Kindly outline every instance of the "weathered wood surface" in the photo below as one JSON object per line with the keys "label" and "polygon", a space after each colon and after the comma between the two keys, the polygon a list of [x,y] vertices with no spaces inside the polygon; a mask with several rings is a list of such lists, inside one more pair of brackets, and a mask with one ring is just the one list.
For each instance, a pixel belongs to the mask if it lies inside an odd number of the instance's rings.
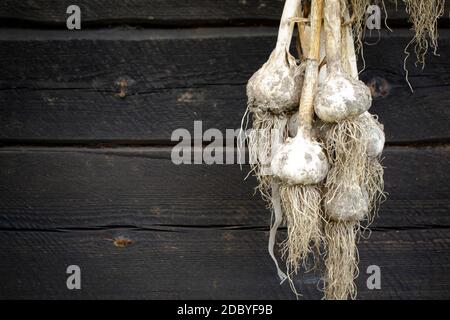
{"label": "weathered wood surface", "polygon": [[[95,298],[128,299],[294,299],[287,282],[280,286],[271,260],[266,252],[267,232],[255,230],[225,230],[221,228],[177,228],[163,227],[158,230],[111,229],[91,230],[64,230],[60,232],[0,231],[0,259],[1,299],[23,298],[38,299],[91,299]],[[428,229],[430,230],[374,231],[369,240],[363,240],[360,244],[360,276],[358,280],[359,299],[450,299],[450,231],[446,229]],[[307,299],[320,299],[322,294],[315,288],[320,275],[300,273],[297,283]],[[70,291],[66,287],[66,267],[74,264],[81,267],[82,289]],[[366,285],[367,277],[366,270],[368,265],[378,265],[381,269],[381,290],[368,290]],[[115,247],[112,239],[120,236],[131,240],[132,244],[124,248]]]}
{"label": "weathered wood surface", "polygon": [[[76,3],[81,9],[83,24],[90,25],[120,23],[132,23],[152,25],[166,25],[187,26],[209,24],[273,23],[275,23],[281,14],[284,1],[280,0],[261,1],[257,0],[222,0],[218,1],[204,0],[187,0],[182,1],[170,0],[133,0],[129,1],[103,0],[97,1],[81,0]],[[63,0],[13,1],[5,0],[0,5],[0,19],[13,19],[65,26],[67,17],[66,10],[68,6],[74,4],[73,1]]]}
{"label": "weathered wood surface", "polygon": [[[0,143],[33,143],[37,141],[83,143],[93,141],[139,143],[168,142],[175,128],[192,128],[194,120],[203,120],[203,128],[238,128],[246,105],[245,82],[267,58],[273,45],[276,30],[272,28],[218,28],[214,29],[178,30],[126,30],[120,29],[79,32],[41,30],[0,29],[0,98],[2,105],[0,112]],[[383,33],[379,44],[365,48],[366,71],[361,75],[365,82],[376,84],[378,96],[371,110],[379,115],[385,126],[388,143],[429,142],[448,142],[450,137],[449,121],[450,117],[450,64],[444,55],[440,57],[429,56],[425,70],[413,67],[414,57],[409,60],[410,80],[415,90],[414,96],[410,91],[404,78],[403,63],[403,51],[412,34],[403,29],[392,33]],[[441,32],[440,52],[450,52],[450,30]],[[374,42],[375,36],[367,41]]]}
{"label": "weathered wood surface", "polygon": [[[0,193],[0,228],[15,230],[54,230],[62,228],[90,228],[118,226],[129,226],[143,228],[151,228],[163,225],[188,226],[194,227],[259,228],[267,229],[270,216],[259,196],[253,196],[254,180],[243,181],[248,169],[240,170],[239,165],[174,165],[170,159],[170,150],[149,148],[112,149],[42,148],[17,148],[0,151],[0,181],[2,181]],[[414,148],[396,147],[386,149],[384,164],[386,168],[386,191],[390,193],[389,199],[382,205],[379,218],[374,223],[373,228],[421,228],[450,226],[449,174],[447,168],[450,161],[450,151],[448,147],[430,148]]]}
{"label": "weathered wood surface", "polygon": [[[79,0],[75,3],[81,8],[83,27],[117,24],[121,23],[160,26],[188,26],[211,25],[232,25],[255,24],[278,25],[282,10],[284,0],[190,0],[186,1],[168,0],[131,0],[127,1],[111,0]],[[67,17],[66,10],[68,6],[74,4],[73,1],[67,0],[3,0],[0,4],[0,23],[10,23],[18,21],[65,27]],[[400,0],[397,7],[392,0],[386,2],[388,23],[395,26],[400,24],[405,25],[407,21],[404,3]],[[441,19],[444,23],[448,23],[448,14]],[[450,4],[446,2],[446,12],[450,11]],[[381,18],[387,17],[384,10]]]}

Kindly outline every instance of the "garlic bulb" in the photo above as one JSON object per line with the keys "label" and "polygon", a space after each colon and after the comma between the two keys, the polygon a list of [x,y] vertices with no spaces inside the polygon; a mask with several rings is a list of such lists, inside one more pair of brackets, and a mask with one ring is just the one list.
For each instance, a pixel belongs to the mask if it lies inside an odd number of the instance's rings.
{"label": "garlic bulb", "polygon": [[336,122],[355,117],[361,114],[369,109],[371,105],[371,94],[369,88],[362,82],[339,70],[335,70],[328,75],[324,83],[319,88],[314,107],[315,112],[320,119],[326,122]]}
{"label": "garlic bulb", "polygon": [[267,111],[277,114],[290,111],[298,108],[302,83],[302,72],[296,64],[295,59],[283,50],[274,49],[268,61],[252,76],[247,85],[247,95],[251,101],[250,110]]}
{"label": "garlic bulb", "polygon": [[282,146],[274,156],[271,163],[272,174],[285,183],[289,185],[303,185],[316,184],[320,182],[325,178],[328,171],[328,162],[320,144],[303,134],[301,129],[294,138],[288,138],[286,143]]}
{"label": "garlic bulb", "polygon": [[332,220],[337,221],[359,221],[365,218],[369,210],[369,199],[367,191],[359,186],[357,183],[350,183],[352,184],[340,185],[336,190],[333,197],[325,202],[324,206],[326,215]]}
{"label": "garlic bulb", "polygon": [[378,156],[382,153],[384,146],[385,140],[385,136],[382,123],[381,125],[376,118],[367,112],[366,112],[360,116],[367,118],[367,125],[366,129],[367,133],[367,154],[371,159]]}
{"label": "garlic bulb", "polygon": [[247,94],[249,101],[249,109],[254,112],[258,111],[269,112],[276,114],[290,111],[298,108],[302,86],[302,73],[295,59],[289,52],[289,47],[292,37],[294,23],[290,20],[296,16],[301,0],[286,0],[280,24],[276,46],[268,60],[250,79],[247,84]]}
{"label": "garlic bulb", "polygon": [[341,52],[342,48],[341,41],[341,28],[340,5],[337,1],[329,3],[330,9],[326,11],[324,15],[326,42],[327,68],[327,76],[324,82],[319,85],[318,93],[314,103],[314,109],[317,116],[322,120],[326,122],[337,122],[355,117],[370,109],[372,99],[369,88],[362,82],[349,75],[342,70],[341,57]]}

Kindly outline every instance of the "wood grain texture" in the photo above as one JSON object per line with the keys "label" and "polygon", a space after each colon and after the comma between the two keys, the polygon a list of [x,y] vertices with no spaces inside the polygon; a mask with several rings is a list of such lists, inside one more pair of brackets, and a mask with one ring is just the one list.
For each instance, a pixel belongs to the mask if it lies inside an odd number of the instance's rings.
{"label": "wood grain texture", "polygon": [[[173,130],[177,128],[192,128],[194,120],[202,120],[204,128],[238,128],[246,105],[245,82],[267,59],[274,42],[275,28],[218,28],[214,29],[178,30],[105,30],[74,33],[65,31],[0,29],[0,97],[2,104],[0,111],[0,142],[11,143],[38,141],[84,143],[91,141],[149,143],[169,141]],[[384,124],[388,143],[428,142],[433,141],[448,142],[450,137],[449,121],[450,117],[450,65],[445,57],[450,51],[450,31],[441,32],[440,49],[441,57],[429,56],[425,70],[414,68],[414,57],[409,59],[410,80],[416,92],[411,94],[404,78],[403,63],[403,51],[412,34],[404,30],[397,30],[393,33],[382,34],[378,45],[365,47],[366,69],[361,77],[372,86],[376,98],[371,111],[379,115]]]}
{"label": "wood grain texture", "polygon": [[[268,228],[270,215],[259,195],[253,195],[254,179],[244,180],[248,167],[241,171],[238,165],[174,165],[170,159],[170,149],[145,148],[101,149],[53,148],[16,148],[0,151],[0,229],[15,230],[49,230],[80,228],[93,229],[106,227],[127,226],[135,228],[154,228],[162,225],[196,227],[222,227],[231,229]],[[447,147],[439,148],[396,148],[387,148],[384,159],[386,190],[391,195],[382,206],[373,228],[421,228],[450,226],[449,174],[447,168],[450,161],[450,152]]]}
{"label": "wood grain texture", "polygon": [[[0,280],[2,287],[0,299],[92,299],[96,298],[109,299],[294,299],[287,283],[279,286],[273,264],[266,251],[267,232],[252,230],[163,228],[159,230],[146,230],[112,229],[89,231],[76,230],[61,232],[48,232],[0,231]],[[359,299],[450,299],[450,230],[444,229],[379,232],[373,232],[370,239],[360,242],[360,275],[358,279]],[[301,273],[297,279],[297,286],[301,287],[305,299],[320,299],[322,294],[315,287],[320,278],[319,274]],[[66,267],[73,264],[81,267],[82,290],[69,291],[66,287]],[[368,265],[378,265],[381,269],[381,290],[368,290],[366,285],[367,277],[366,270]],[[112,239],[119,236],[132,240],[131,245],[121,248],[114,246]]]}
{"label": "wood grain texture", "polygon": [[[187,0],[182,1],[170,0],[129,0],[125,1],[113,0],[79,0],[75,3],[81,8],[83,27],[117,24],[132,24],[158,26],[240,25],[247,24],[253,24],[278,25],[284,1],[280,0],[223,0],[219,1],[205,0]],[[66,8],[74,3],[68,0],[25,0],[19,1],[5,0],[0,3],[0,23],[6,24],[16,21],[49,25],[65,28],[67,16]],[[395,26],[400,25],[405,25],[407,21],[404,3],[399,1],[397,8],[393,2],[388,0],[386,4],[388,23]],[[450,10],[450,5],[446,2],[446,12]],[[382,11],[382,18],[386,18],[386,13]],[[447,16],[441,20],[447,21]]]}
{"label": "wood grain texture", "polygon": [[[268,1],[262,0],[223,0],[219,1],[203,0],[187,0],[182,1],[170,0],[129,0],[125,1],[111,0],[98,0],[94,1],[80,0],[76,4],[80,7],[82,14],[82,23],[87,26],[119,23],[172,26],[183,26],[225,24],[233,25],[247,23],[276,23],[281,15],[284,0],[272,0]],[[68,6],[73,4],[73,1],[65,0],[30,0],[17,2],[7,0],[0,3],[0,21],[14,19],[31,22],[36,22],[65,27],[67,17],[66,10]]]}

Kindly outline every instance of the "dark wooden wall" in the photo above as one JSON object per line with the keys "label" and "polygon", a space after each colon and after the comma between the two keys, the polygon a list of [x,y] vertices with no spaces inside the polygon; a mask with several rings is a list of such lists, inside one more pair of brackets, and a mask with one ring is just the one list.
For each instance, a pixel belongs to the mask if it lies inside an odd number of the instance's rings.
{"label": "dark wooden wall", "polygon": [[[267,58],[275,41],[277,21],[281,13],[282,1],[267,0],[126,0],[32,0],[2,0],[0,7],[0,298],[40,298],[263,299],[294,299],[288,285],[279,286],[273,264],[267,253],[269,213],[258,196],[253,195],[254,179],[243,181],[248,167],[241,171],[238,165],[174,165],[170,159],[172,131],[177,128],[193,129],[193,120],[203,120],[203,128],[238,128],[246,105],[245,82]],[[408,65],[414,94],[410,92],[404,79],[403,50],[411,36],[404,13],[389,5],[389,22],[395,32],[382,31],[377,45],[365,46],[366,71],[361,76],[366,82],[384,86],[372,108],[384,124],[387,136],[385,154],[387,201],[383,205],[370,237],[360,239],[359,299],[437,299],[450,298],[450,147],[450,33],[448,17],[450,6],[446,4],[446,18],[441,21],[439,57],[429,55],[426,69],[414,68],[413,57]],[[66,7],[76,2],[82,9],[82,31],[65,30]],[[321,298],[316,286],[319,274],[300,274],[298,282],[306,299]],[[73,263],[82,268],[82,291],[69,291],[66,287],[66,267]],[[382,290],[368,290],[366,268],[370,265],[379,265],[382,273]],[[127,246],[118,248],[113,240],[119,237],[130,239]],[[368,35],[368,42],[376,42],[379,34]]]}

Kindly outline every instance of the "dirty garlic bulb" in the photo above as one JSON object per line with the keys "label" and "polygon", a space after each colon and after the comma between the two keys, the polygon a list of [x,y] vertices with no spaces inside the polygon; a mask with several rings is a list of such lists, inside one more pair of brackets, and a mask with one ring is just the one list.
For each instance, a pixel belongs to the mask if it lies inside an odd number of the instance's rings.
{"label": "dirty garlic bulb", "polygon": [[337,122],[355,117],[370,109],[372,99],[369,88],[362,82],[356,79],[344,71],[341,64],[341,27],[340,6],[339,1],[330,2],[330,10],[324,14],[326,42],[327,67],[327,76],[325,81],[319,87],[317,96],[315,100],[314,107],[315,112],[320,119],[326,122]]}
{"label": "dirty garlic bulb", "polygon": [[273,157],[271,164],[272,173],[282,181],[289,185],[303,185],[316,184],[320,182],[326,177],[328,170],[328,162],[320,144],[312,139],[306,134],[300,130],[294,138],[288,138],[286,142]]}
{"label": "dirty garlic bulb", "polygon": [[366,128],[367,138],[367,154],[370,158],[374,158],[379,156],[382,152],[384,147],[385,139],[385,134],[383,129],[383,125],[376,119],[376,117],[365,111],[360,117],[364,117],[367,122]]}
{"label": "dirty garlic bulb", "polygon": [[326,215],[332,220],[339,221],[356,222],[364,219],[368,213],[369,209],[369,199],[367,191],[356,182],[354,182],[349,184],[341,185],[335,190],[334,197],[324,203]]}
{"label": "dirty garlic bulb", "polygon": [[296,16],[301,0],[287,0],[284,9],[280,24],[276,46],[268,60],[249,80],[247,86],[247,94],[249,101],[249,107],[251,111],[269,111],[274,114],[278,114],[296,109],[299,103],[302,86],[302,73],[295,59],[289,52],[289,47],[292,37],[294,24],[290,20]]}

